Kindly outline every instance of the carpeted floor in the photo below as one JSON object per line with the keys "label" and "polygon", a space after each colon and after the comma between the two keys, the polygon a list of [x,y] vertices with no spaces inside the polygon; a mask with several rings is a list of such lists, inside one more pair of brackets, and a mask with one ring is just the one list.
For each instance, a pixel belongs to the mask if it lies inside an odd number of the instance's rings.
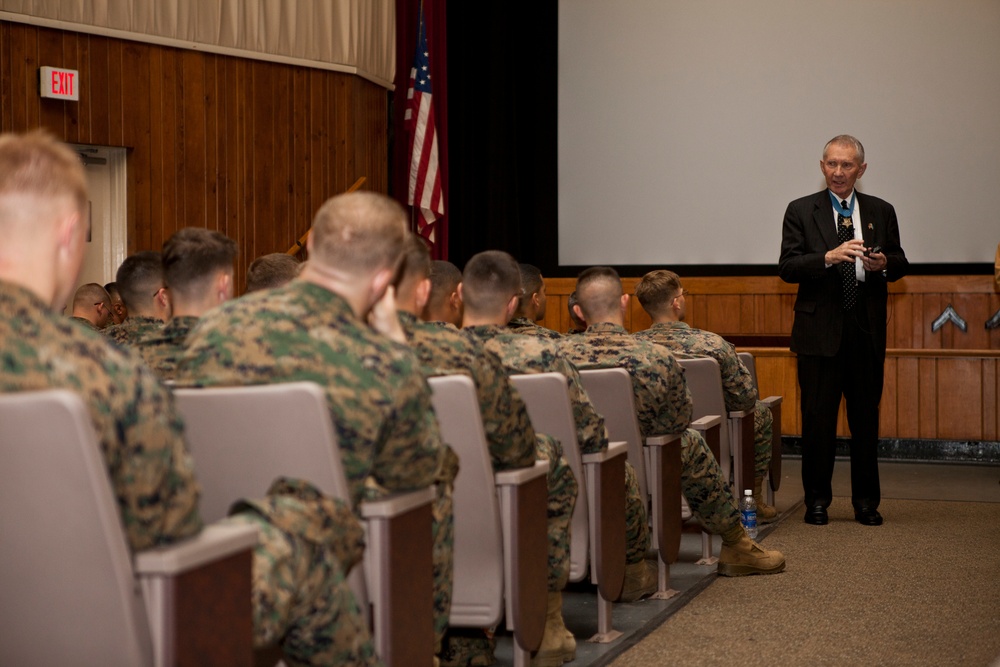
{"label": "carpeted floor", "polygon": [[882,527],[865,527],[854,522],[849,503],[837,502],[830,508],[830,524],[823,527],[806,525],[794,511],[764,541],[765,546],[783,551],[789,565],[781,575],[720,579],[612,664],[630,667],[670,665],[804,665],[990,666],[1000,655],[1000,505],[993,503],[883,500],[880,510],[887,520]]}

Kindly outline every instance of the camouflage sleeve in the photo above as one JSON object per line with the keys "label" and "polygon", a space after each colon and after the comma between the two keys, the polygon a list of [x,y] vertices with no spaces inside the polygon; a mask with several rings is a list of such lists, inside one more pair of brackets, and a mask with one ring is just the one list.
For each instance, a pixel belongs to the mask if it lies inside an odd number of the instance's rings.
{"label": "camouflage sleeve", "polygon": [[417,370],[415,358],[411,372],[398,374],[394,395],[396,403],[391,415],[383,425],[371,473],[377,483],[388,490],[412,490],[426,487],[434,484],[445,461],[446,450],[442,442],[437,422],[432,408],[429,385]]}
{"label": "camouflage sleeve", "polygon": [[535,434],[529,418],[525,404],[511,383],[499,358],[488,350],[483,349],[473,363],[473,378],[476,383],[483,423],[489,446],[494,471],[531,466],[535,460]]}
{"label": "camouflage sleeve", "polygon": [[604,422],[604,418],[597,412],[583,387],[578,370],[573,364],[563,357],[565,370],[561,371],[568,377],[569,383],[568,387],[574,420],[577,426],[577,438],[582,454],[588,454],[607,450],[609,438]]}
{"label": "camouflage sleeve", "polygon": [[135,381],[135,391],[118,426],[122,434],[124,446],[111,464],[116,490],[130,544],[134,550],[172,542],[196,533],[201,529],[202,523],[198,510],[199,488],[194,476],[193,463],[183,438],[183,424],[174,407],[172,395],[162,387],[148,369],[140,368]]}
{"label": "camouflage sleeve", "polygon": [[727,410],[733,411],[754,409],[757,398],[757,392],[754,386],[752,377],[748,370],[739,359],[731,345],[727,342],[723,341],[721,354],[717,357],[719,361]]}
{"label": "camouflage sleeve", "polygon": [[666,353],[654,359],[652,363],[636,368],[634,376],[643,386],[645,399],[640,401],[640,392],[636,392],[638,415],[646,436],[681,433],[689,426],[693,415],[693,404],[684,376],[684,371],[672,354]]}

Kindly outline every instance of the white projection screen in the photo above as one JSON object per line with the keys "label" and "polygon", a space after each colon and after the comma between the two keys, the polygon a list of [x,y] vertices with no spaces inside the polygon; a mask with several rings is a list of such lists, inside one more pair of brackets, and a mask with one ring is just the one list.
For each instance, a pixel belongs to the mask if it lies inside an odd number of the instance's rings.
{"label": "white projection screen", "polygon": [[559,257],[560,265],[775,265],[779,254],[782,216],[789,201],[825,188],[819,165],[823,144],[838,133],[854,134],[865,145],[868,168],[858,190],[884,198],[896,207],[903,244],[911,263],[991,263],[1000,237],[1000,0],[559,0],[558,155]]}

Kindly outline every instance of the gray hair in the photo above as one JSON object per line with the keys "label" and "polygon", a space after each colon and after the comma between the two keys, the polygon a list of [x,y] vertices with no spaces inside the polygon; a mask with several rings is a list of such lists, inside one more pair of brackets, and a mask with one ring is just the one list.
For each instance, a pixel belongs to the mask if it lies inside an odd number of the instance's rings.
{"label": "gray hair", "polygon": [[855,150],[860,164],[865,164],[865,151],[861,142],[856,138],[850,135],[844,134],[835,137],[830,140],[824,145],[823,156],[825,158],[829,147],[834,144],[853,147]]}

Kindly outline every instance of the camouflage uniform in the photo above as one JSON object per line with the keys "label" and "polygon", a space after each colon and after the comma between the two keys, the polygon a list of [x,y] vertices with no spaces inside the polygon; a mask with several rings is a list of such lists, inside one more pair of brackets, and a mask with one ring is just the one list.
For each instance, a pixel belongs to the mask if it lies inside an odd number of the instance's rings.
{"label": "camouflage uniform", "polygon": [[[482,340],[486,349],[498,355],[509,372],[523,374],[549,372],[559,372],[569,379],[569,393],[577,427],[577,437],[582,453],[594,453],[607,450],[608,437],[603,418],[597,413],[582,386],[577,369],[567,359],[553,341],[534,336],[528,336],[516,333],[507,328],[490,325],[472,326],[465,330]],[[638,482],[631,464],[626,463],[626,561],[630,564],[643,560],[650,543],[646,507],[638,492]]]}
{"label": "camouflage uniform", "polygon": [[409,341],[422,365],[425,375],[430,376],[460,373],[471,376],[475,384],[494,471],[531,466],[537,458],[549,461],[548,486],[549,591],[560,592],[568,582],[569,564],[570,526],[578,490],[578,484],[557,440],[545,434],[536,434],[531,424],[525,404],[509,380],[500,359],[484,347],[481,341],[467,332],[423,323],[409,313],[400,312],[399,317]]}
{"label": "camouflage uniform", "polygon": [[380,665],[365,619],[345,579],[346,574],[362,559],[364,544],[363,528],[347,503],[326,497],[305,481],[277,478],[264,499],[244,500],[234,506],[227,523],[254,526],[258,532],[258,542],[253,555],[254,647],[261,648],[280,643],[285,664],[293,665]]}
{"label": "camouflage uniform", "polygon": [[186,346],[186,340],[189,332],[197,323],[199,318],[195,316],[182,316],[173,318],[161,328],[147,331],[135,342],[134,347],[146,363],[163,380],[174,380],[176,376],[177,363]]}
{"label": "camouflage uniform", "polygon": [[654,323],[649,329],[633,334],[636,338],[667,347],[678,358],[711,357],[718,362],[721,373],[726,409],[730,411],[754,410],[754,421],[755,477],[762,478],[767,474],[771,459],[773,419],[770,410],[758,399],[752,376],[737,355],[733,346],[719,335],[704,330],[692,328],[684,322]]}
{"label": "camouflage uniform", "polygon": [[590,325],[583,334],[565,339],[563,349],[570,360],[582,369],[621,367],[628,371],[632,379],[637,415],[643,437],[682,433],[682,490],[692,510],[711,533],[722,534],[739,525],[738,509],[728,484],[724,481],[720,467],[701,435],[688,427],[692,417],[692,404],[681,367],[665,348],[633,338],[623,327],[608,322]]}
{"label": "camouflage uniform", "polygon": [[71,321],[76,322],[93,331],[101,331],[96,325],[86,318],[77,316],[74,316],[70,318]]}
{"label": "camouflage uniform", "polygon": [[562,334],[549,328],[543,327],[532,321],[524,317],[515,317],[507,324],[508,328],[517,333],[528,335],[534,335],[545,339],[557,341],[564,337]]}
{"label": "camouflage uniform", "polygon": [[453,516],[450,508],[457,457],[442,443],[430,401],[430,391],[409,348],[374,332],[358,318],[343,298],[324,288],[306,281],[294,281],[282,287],[254,293],[226,303],[204,315],[188,337],[188,346],[178,365],[177,380],[180,385],[231,386],[301,381],[315,382],[325,390],[354,508],[365,497],[388,491],[414,490],[436,484],[437,498],[433,508],[434,564],[434,621],[439,641],[447,625],[452,587]]}
{"label": "camouflage uniform", "polygon": [[109,343],[105,338],[55,313],[29,290],[0,280],[0,393],[62,388],[78,393],[89,410],[108,470],[129,545],[135,551],[167,543],[198,533],[202,525],[198,509],[199,488],[193,474],[193,464],[182,436],[182,423],[174,409],[173,398],[134,354]]}
{"label": "camouflage uniform", "polygon": [[150,336],[164,326],[164,321],[153,317],[131,315],[120,324],[109,326],[102,330],[103,334],[121,345],[128,346],[134,345],[139,339]]}

